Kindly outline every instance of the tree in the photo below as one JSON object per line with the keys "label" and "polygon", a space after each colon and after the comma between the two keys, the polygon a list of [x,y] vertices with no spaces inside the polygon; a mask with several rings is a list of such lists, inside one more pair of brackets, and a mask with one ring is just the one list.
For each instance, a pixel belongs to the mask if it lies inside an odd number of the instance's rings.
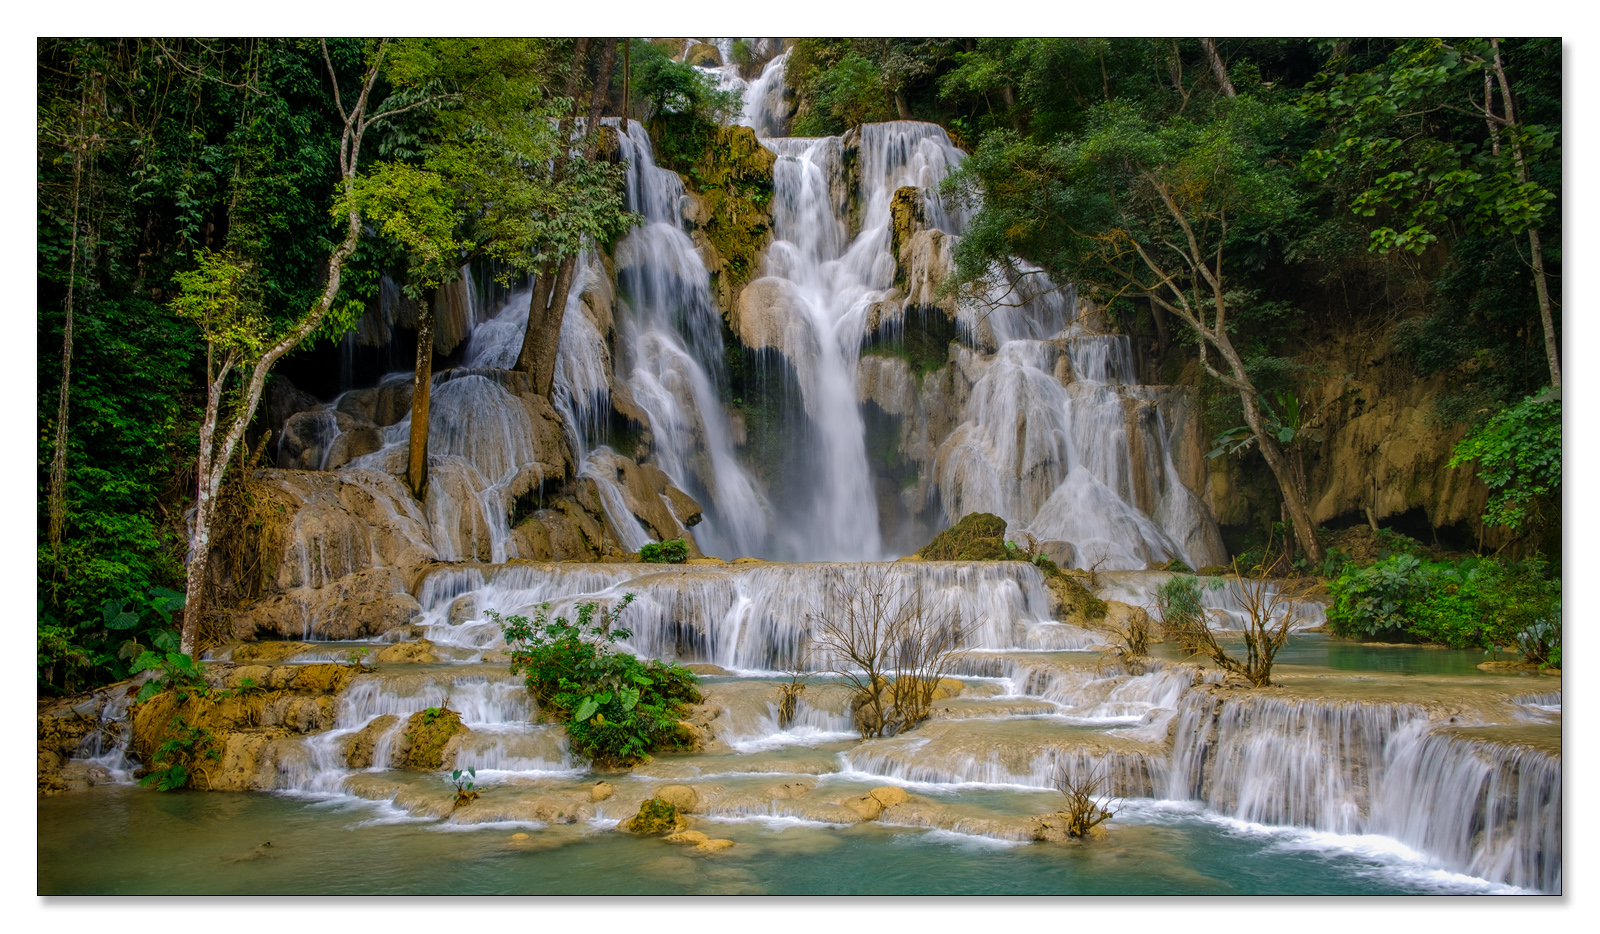
{"label": "tree", "polygon": [[[1352,212],[1368,218],[1383,212],[1383,223],[1371,232],[1371,250],[1386,253],[1397,248],[1421,254],[1454,219],[1470,230],[1493,235],[1527,238],[1552,388],[1561,386],[1559,352],[1540,228],[1556,196],[1533,177],[1541,159],[1556,149],[1556,131],[1518,117],[1518,106],[1499,40],[1467,39],[1452,45],[1438,38],[1405,42],[1377,66],[1339,77],[1340,56],[1336,56],[1316,89],[1304,96],[1302,106],[1308,114],[1332,123],[1332,139],[1326,147],[1308,152],[1305,162],[1310,177],[1322,181],[1339,172],[1350,176],[1359,192],[1349,202]],[[1449,122],[1452,117],[1484,125],[1482,142],[1471,137]]]}
{"label": "tree", "polygon": [[851,705],[862,739],[909,730],[927,718],[939,681],[948,671],[952,659],[973,627],[957,614],[930,606],[921,589],[881,567],[858,570],[835,570],[829,577],[822,611],[812,617],[811,648],[855,689]]}
{"label": "tree", "polygon": [[1171,114],[1118,99],[1091,107],[1083,135],[1044,145],[1002,130],[992,134],[966,164],[946,182],[946,193],[982,203],[957,251],[956,280],[969,286],[987,281],[994,267],[1018,254],[1040,265],[1060,282],[1075,282],[1083,293],[1107,302],[1130,294],[1184,323],[1196,342],[1204,371],[1239,396],[1247,425],[1276,480],[1300,545],[1315,563],[1323,558],[1307,509],[1305,486],[1266,423],[1262,394],[1245,359],[1235,345],[1231,310],[1250,307],[1252,296],[1232,280],[1230,258],[1242,235],[1288,222],[1302,201],[1272,143],[1288,133],[1296,115],[1289,108],[1242,95],[1214,100],[1209,111]]}
{"label": "tree", "polygon": [[[369,49],[356,96],[346,108],[338,74],[325,41],[320,45],[342,126],[338,150],[340,196],[332,215],[344,224],[344,235],[328,255],[326,283],[311,307],[281,330],[268,325],[253,290],[252,271],[233,257],[202,252],[197,257],[197,268],[178,277],[180,293],[173,303],[175,313],[200,325],[208,346],[206,408],[200,424],[196,469],[197,485],[185,587],[186,600],[180,651],[197,658],[202,592],[210,554],[212,525],[217,498],[230,461],[257,408],[268,373],[277,360],[319,330],[335,306],[344,266],[358,244],[362,233],[356,193],[363,139],[374,124],[422,104],[415,102],[385,107],[373,98],[388,43],[382,39]],[[232,375],[240,380],[231,405],[223,405]]]}

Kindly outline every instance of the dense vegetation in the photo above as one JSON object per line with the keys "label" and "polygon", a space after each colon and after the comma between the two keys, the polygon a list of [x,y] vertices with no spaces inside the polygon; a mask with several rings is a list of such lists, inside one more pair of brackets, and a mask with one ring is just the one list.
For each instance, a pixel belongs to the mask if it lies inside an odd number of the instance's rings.
{"label": "dense vegetation", "polygon": [[527,687],[542,711],[558,718],[565,725],[574,750],[604,767],[626,767],[647,759],[651,752],[692,747],[693,738],[680,723],[686,705],[700,702],[695,675],[682,667],[653,660],[646,662],[611,647],[617,642],[631,637],[631,631],[614,627],[615,621],[632,600],[631,593],[608,612],[592,602],[578,605],[575,620],[548,616],[548,605],[539,608],[533,617],[490,615],[502,626],[514,674],[525,674]]}
{"label": "dense vegetation", "polygon": [[[1410,377],[1449,376],[1433,419],[1474,429],[1457,450],[1492,490],[1484,520],[1520,561],[1405,570],[1404,605],[1451,597],[1516,607],[1521,581],[1560,579],[1562,51],[1559,39],[1456,40],[823,38],[797,40],[787,62],[797,135],[841,132],[865,120],[935,120],[972,154],[946,191],[980,205],[957,253],[959,288],[969,288],[1016,255],[1095,295],[1134,342],[1141,366],[1168,382],[1199,369],[1207,428],[1276,496],[1255,504],[1263,532],[1279,519],[1278,502],[1306,501],[1305,459],[1317,457],[1316,413],[1299,411],[1308,384],[1331,375],[1301,354],[1318,339],[1353,331],[1383,335],[1408,361]],[[252,343],[283,334],[317,301],[342,232],[334,208],[355,206],[365,223],[333,309],[296,353],[324,362],[388,276],[422,301],[465,262],[489,260],[506,276],[555,271],[585,237],[607,242],[627,228],[617,188],[622,170],[599,151],[551,170],[557,121],[602,112],[648,121],[664,165],[696,166],[737,101],[703,74],[643,40],[452,40],[394,42],[371,88],[371,113],[383,113],[341,189],[343,121],[377,48],[368,40],[43,39],[37,44],[37,673],[40,692],[66,693],[125,678],[181,614],[203,613],[206,600],[181,609],[207,384],[221,343],[193,298],[221,282]],[[1442,619],[1409,637],[1510,645],[1549,613],[1519,610],[1478,632]],[[222,520],[247,513],[242,469],[272,451],[257,424],[232,459]],[[756,405],[737,370],[727,390],[759,429]],[[1307,571],[1337,572],[1316,559],[1322,535],[1302,536]],[[221,401],[234,406],[244,382],[233,378]]]}
{"label": "dense vegetation", "polygon": [[[976,286],[1015,255],[1104,302],[1149,371],[1170,382],[1196,358],[1211,372],[1203,379],[1208,424],[1217,435],[1243,426],[1248,443],[1232,445],[1258,473],[1267,467],[1289,508],[1307,498],[1302,460],[1319,442],[1313,411],[1289,419],[1280,400],[1303,397],[1306,384],[1329,375],[1296,357],[1317,340],[1355,330],[1388,334],[1419,377],[1448,372],[1452,379],[1433,416],[1441,426],[1462,422],[1478,427],[1510,408],[1494,432],[1538,442],[1525,461],[1559,462],[1559,424],[1515,403],[1559,382],[1561,187],[1561,50],[1559,40],[1065,39],[856,39],[799,39],[787,70],[798,97],[794,134],[834,133],[862,121],[903,118],[938,121],[972,154],[945,192],[981,203],[957,250],[958,286]],[[1558,512],[1548,498],[1514,529],[1518,551],[1559,557]],[[1556,495],[1547,478],[1522,480],[1515,462],[1502,486]],[[1297,523],[1301,544],[1313,560],[1321,557],[1308,523]],[[1484,521],[1505,526],[1511,514],[1492,506]],[[1262,502],[1262,522],[1277,520],[1278,504]]]}

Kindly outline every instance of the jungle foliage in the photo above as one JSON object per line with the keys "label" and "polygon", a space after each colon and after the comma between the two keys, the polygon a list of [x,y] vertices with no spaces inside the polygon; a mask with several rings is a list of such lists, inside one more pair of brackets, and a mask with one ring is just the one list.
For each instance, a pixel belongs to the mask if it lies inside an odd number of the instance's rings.
{"label": "jungle foliage", "polygon": [[554,715],[566,726],[574,750],[603,767],[628,767],[648,759],[651,752],[692,747],[694,739],[680,723],[687,705],[700,702],[695,675],[678,665],[642,660],[613,646],[633,636],[629,630],[614,627],[617,618],[632,601],[631,593],[609,611],[592,602],[577,605],[575,619],[548,616],[548,604],[538,608],[533,617],[489,615],[501,625],[511,658],[511,673],[525,676],[527,687],[542,711]]}

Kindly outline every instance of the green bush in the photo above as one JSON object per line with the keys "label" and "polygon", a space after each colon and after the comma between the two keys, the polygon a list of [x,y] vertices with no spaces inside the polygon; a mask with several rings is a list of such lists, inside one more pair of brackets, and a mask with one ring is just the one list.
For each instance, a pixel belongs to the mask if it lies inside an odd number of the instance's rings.
{"label": "green bush", "polygon": [[1479,476],[1492,491],[1482,520],[1487,525],[1501,525],[1514,530],[1531,521],[1543,521],[1548,515],[1558,516],[1562,469],[1561,395],[1558,390],[1533,396],[1500,413],[1458,444],[1448,465],[1454,467],[1476,460]]}
{"label": "green bush", "polygon": [[652,751],[693,747],[693,739],[679,723],[686,705],[700,702],[696,676],[681,666],[640,659],[611,647],[615,642],[632,637],[630,631],[611,627],[618,615],[633,601],[629,593],[609,615],[593,602],[578,605],[575,623],[562,617],[548,618],[548,604],[541,606],[533,617],[489,615],[501,625],[511,658],[511,673],[526,675],[526,685],[543,710],[560,717],[566,726],[574,750],[604,767],[627,767],[647,759]]}
{"label": "green bush", "polygon": [[648,563],[663,563],[680,564],[685,562],[688,558],[688,550],[686,542],[681,539],[673,539],[657,543],[648,543],[642,546],[639,553],[642,561]]}
{"label": "green bush", "polygon": [[[1328,609],[1329,626],[1336,634],[1356,638],[1437,643],[1460,648],[1485,648],[1519,645],[1519,637],[1541,620],[1560,619],[1560,580],[1550,576],[1547,563],[1537,559],[1515,562],[1470,557],[1455,561],[1426,561],[1413,554],[1398,554],[1361,569],[1349,563],[1329,586],[1335,602]],[[1534,638],[1533,645],[1549,645]]]}

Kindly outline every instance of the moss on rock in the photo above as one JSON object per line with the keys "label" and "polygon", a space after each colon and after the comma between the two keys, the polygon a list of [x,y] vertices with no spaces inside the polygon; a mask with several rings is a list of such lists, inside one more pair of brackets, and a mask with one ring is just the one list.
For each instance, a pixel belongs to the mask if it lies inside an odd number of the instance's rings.
{"label": "moss on rock", "polygon": [[700,207],[690,225],[692,234],[701,246],[712,278],[712,290],[725,317],[733,307],[741,287],[759,274],[760,256],[771,240],[774,153],[762,146],[751,128],[743,126],[717,126],[696,121],[689,115],[663,115],[650,121],[649,128],[658,163],[683,175],[686,188],[700,200]]}
{"label": "moss on rock", "polygon": [[953,526],[937,534],[927,546],[917,552],[917,556],[925,560],[957,561],[1000,560],[1006,557],[1005,541],[1006,523],[1004,519],[989,513],[972,513],[963,517]]}
{"label": "moss on rock", "polygon": [[405,768],[427,771],[443,769],[447,744],[459,734],[471,732],[462,722],[460,713],[444,708],[429,708],[411,715],[398,742],[395,757]]}
{"label": "moss on rock", "polygon": [[659,797],[653,797],[643,801],[637,814],[624,825],[626,830],[632,833],[644,835],[660,835],[677,833],[687,829],[687,821],[678,812],[674,805]]}

